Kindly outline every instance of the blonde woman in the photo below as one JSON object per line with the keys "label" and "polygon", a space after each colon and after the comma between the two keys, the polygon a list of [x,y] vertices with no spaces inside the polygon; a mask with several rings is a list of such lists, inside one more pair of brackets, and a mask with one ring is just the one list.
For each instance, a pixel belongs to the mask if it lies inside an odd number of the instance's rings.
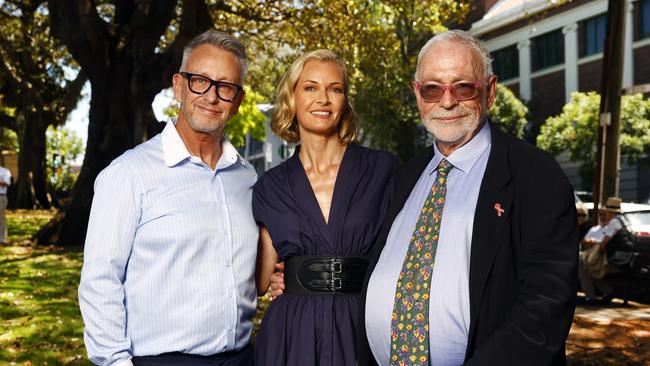
{"label": "blonde woman", "polygon": [[285,74],[279,85],[271,126],[275,134],[290,142],[300,142],[293,156],[261,177],[253,189],[253,211],[261,230],[257,275],[258,293],[263,294],[268,290],[275,263],[285,261],[285,293],[273,301],[266,313],[256,343],[256,365],[351,365],[355,365],[356,324],[359,294],[367,265],[367,258],[385,212],[392,181],[398,165],[396,158],[389,153],[368,149],[352,143],[356,133],[356,117],[348,98],[348,78],[345,64],[336,54],[327,50],[316,50],[300,56]]}

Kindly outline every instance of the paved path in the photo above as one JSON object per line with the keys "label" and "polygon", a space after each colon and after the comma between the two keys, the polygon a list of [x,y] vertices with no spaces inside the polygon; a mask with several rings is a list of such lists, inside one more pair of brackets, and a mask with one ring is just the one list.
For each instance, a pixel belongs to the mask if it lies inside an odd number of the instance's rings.
{"label": "paved path", "polygon": [[567,366],[650,366],[650,304],[643,304],[631,302],[626,307],[621,300],[615,300],[611,303],[602,305],[578,305],[567,342],[567,353],[568,359]]}

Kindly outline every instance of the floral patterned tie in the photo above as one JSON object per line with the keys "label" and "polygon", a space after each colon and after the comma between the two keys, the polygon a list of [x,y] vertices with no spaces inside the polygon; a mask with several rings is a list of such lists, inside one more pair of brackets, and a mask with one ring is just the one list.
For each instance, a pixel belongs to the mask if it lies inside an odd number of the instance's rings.
{"label": "floral patterned tie", "polygon": [[401,366],[429,365],[429,300],[431,277],[433,269],[437,247],[443,208],[445,200],[447,175],[454,166],[444,158],[438,165],[437,177],[421,210],[397,283],[391,326],[391,343],[390,366]]}

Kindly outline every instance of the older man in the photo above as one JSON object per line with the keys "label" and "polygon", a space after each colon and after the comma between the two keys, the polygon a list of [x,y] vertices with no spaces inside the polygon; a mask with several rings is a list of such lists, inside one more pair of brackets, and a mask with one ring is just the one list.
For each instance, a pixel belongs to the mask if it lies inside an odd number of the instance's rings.
{"label": "older man", "polygon": [[555,160],[534,147],[505,134],[487,120],[486,114],[495,99],[496,78],[492,73],[490,56],[483,44],[468,33],[456,30],[442,33],[432,38],[420,52],[413,88],[423,123],[435,140],[433,146],[407,164],[395,186],[394,196],[376,244],[359,324],[359,365],[565,365],[565,342],[573,317],[577,275],[576,214],[571,186]]}
{"label": "older man", "polygon": [[180,72],[173,76],[174,97],[181,103],[178,120],[168,122],[162,133],[118,157],[97,178],[86,242],[79,294],[80,305],[85,324],[85,342],[90,360],[99,365],[188,365],[252,365],[252,350],[249,342],[256,305],[254,274],[258,233],[251,211],[252,187],[256,179],[255,172],[223,135],[227,121],[236,114],[244,96],[242,84],[247,62],[244,47],[238,40],[226,34],[209,31],[192,40],[184,51]]}
{"label": "older man", "polygon": [[[605,206],[599,209],[599,224],[590,228],[584,237],[581,242],[581,250],[579,254],[579,277],[581,289],[585,294],[585,302],[590,303],[607,302],[611,301],[614,295],[614,290],[604,277],[607,273],[612,271],[612,267],[608,264],[606,246],[617,233],[622,229],[623,225],[619,219],[614,218],[621,213],[621,206],[622,200],[618,197],[609,197],[606,202]],[[602,295],[600,302],[597,298],[596,290],[600,291]]]}

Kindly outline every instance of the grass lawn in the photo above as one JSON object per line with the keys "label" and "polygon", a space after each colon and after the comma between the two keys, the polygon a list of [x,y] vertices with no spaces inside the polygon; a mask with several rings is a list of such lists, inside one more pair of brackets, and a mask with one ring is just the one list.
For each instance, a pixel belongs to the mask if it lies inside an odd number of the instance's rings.
{"label": "grass lawn", "polygon": [[[87,359],[83,339],[83,324],[77,301],[77,289],[83,259],[81,249],[64,249],[54,246],[33,246],[27,239],[54,215],[54,211],[18,211],[8,211],[7,215],[10,246],[0,246],[0,338],[0,365],[93,365]],[[261,298],[258,302],[258,314],[254,320],[257,329],[261,321],[261,317],[268,304],[268,298]]]}
{"label": "grass lawn", "polygon": [[55,213],[51,211],[12,211],[7,214],[11,246],[0,246],[0,315],[2,319],[0,326],[0,365],[91,365],[85,358],[85,349],[83,343],[83,325],[78,308],[76,291],[83,256],[80,251],[66,251],[56,247],[36,247],[31,245],[27,239]]}

